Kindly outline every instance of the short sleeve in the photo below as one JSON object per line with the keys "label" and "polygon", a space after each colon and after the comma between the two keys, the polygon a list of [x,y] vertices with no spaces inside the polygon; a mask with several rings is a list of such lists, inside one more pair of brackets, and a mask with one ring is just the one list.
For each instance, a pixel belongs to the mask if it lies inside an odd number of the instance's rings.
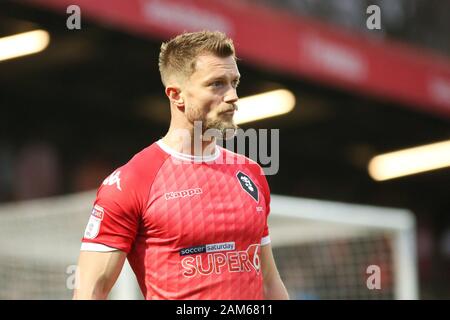
{"label": "short sleeve", "polygon": [[268,220],[270,212],[270,204],[271,200],[270,193],[270,189],[263,169],[260,165],[255,162],[253,162],[251,166],[250,166],[252,170],[258,181],[261,188],[261,193],[265,203],[265,214],[266,214],[264,227],[261,240],[261,246],[268,245],[271,241],[269,231]]}
{"label": "short sleeve", "polygon": [[139,194],[133,172],[123,167],[118,169],[105,179],[98,190],[96,198],[82,241],[82,250],[91,251],[106,251],[117,249],[128,253],[130,250],[136,236],[140,219],[142,201]]}
{"label": "short sleeve", "polygon": [[268,220],[270,212],[270,204],[271,200],[270,195],[270,189],[264,173],[262,173],[261,178],[260,176],[262,182],[263,188],[262,192],[265,200],[266,209],[265,207],[266,219],[264,229],[261,241],[261,245],[263,246],[268,244],[271,242],[269,232]]}

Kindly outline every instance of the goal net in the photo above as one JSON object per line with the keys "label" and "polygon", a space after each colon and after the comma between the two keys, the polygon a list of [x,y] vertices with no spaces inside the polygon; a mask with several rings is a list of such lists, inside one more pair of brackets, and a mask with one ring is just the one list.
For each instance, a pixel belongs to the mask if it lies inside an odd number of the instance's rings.
{"label": "goal net", "polygon": [[[379,208],[273,195],[269,222],[273,249],[278,268],[291,297],[296,299],[418,299],[413,216],[406,210]],[[87,223],[95,196],[92,191],[73,195],[1,205],[0,210],[0,299],[72,299],[76,267],[80,246],[80,241]],[[110,299],[142,299],[136,280],[127,263],[110,295]]]}
{"label": "goal net", "polygon": [[272,196],[272,213],[269,219],[269,224],[275,258],[279,271],[292,299],[418,299],[418,287],[415,234],[415,221],[413,215],[406,210],[368,206],[282,196]]}

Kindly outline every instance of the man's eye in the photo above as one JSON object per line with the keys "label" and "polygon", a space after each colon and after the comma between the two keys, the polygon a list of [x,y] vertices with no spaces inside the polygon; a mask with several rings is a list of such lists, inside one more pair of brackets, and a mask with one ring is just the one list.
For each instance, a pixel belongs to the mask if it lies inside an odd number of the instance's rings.
{"label": "man's eye", "polygon": [[211,86],[216,87],[218,87],[222,85],[224,83],[221,81],[214,81],[212,84],[211,82]]}
{"label": "man's eye", "polygon": [[237,81],[233,81],[233,87],[236,88],[238,87],[239,83],[239,81],[235,80]]}

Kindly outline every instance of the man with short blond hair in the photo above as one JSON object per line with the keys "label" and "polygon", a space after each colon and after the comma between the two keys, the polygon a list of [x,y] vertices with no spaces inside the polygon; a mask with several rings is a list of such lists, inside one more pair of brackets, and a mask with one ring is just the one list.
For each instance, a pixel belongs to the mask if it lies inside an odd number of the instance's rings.
{"label": "man with short blond hair", "polygon": [[[79,262],[78,288],[73,295],[77,299],[106,299],[127,257],[135,274],[145,299],[287,299],[288,295],[279,275],[273,258],[267,222],[270,209],[270,191],[262,169],[256,162],[218,146],[214,135],[207,137],[207,130],[214,130],[220,138],[227,138],[236,128],[233,117],[238,99],[236,89],[240,79],[233,42],[221,32],[202,31],[181,34],[161,46],[159,66],[166,94],[170,102],[171,118],[169,130],[165,136],[137,154],[126,164],[113,172],[101,185],[83,238]],[[200,134],[194,133],[199,123]]]}

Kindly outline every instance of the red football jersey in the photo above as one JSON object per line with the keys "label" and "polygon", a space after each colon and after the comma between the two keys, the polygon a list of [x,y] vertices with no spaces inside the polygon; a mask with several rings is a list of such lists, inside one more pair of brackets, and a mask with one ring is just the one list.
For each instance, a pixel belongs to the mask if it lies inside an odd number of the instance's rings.
{"label": "red football jersey", "polygon": [[202,158],[179,153],[170,148],[160,140],[135,155],[129,162],[112,173],[99,188],[92,213],[83,238],[81,251],[109,251],[118,249],[127,253],[127,257],[146,299],[263,299],[263,282],[259,256],[261,246],[270,243],[267,221],[270,209],[270,191],[262,169],[257,163],[243,156],[217,146],[214,155]]}

